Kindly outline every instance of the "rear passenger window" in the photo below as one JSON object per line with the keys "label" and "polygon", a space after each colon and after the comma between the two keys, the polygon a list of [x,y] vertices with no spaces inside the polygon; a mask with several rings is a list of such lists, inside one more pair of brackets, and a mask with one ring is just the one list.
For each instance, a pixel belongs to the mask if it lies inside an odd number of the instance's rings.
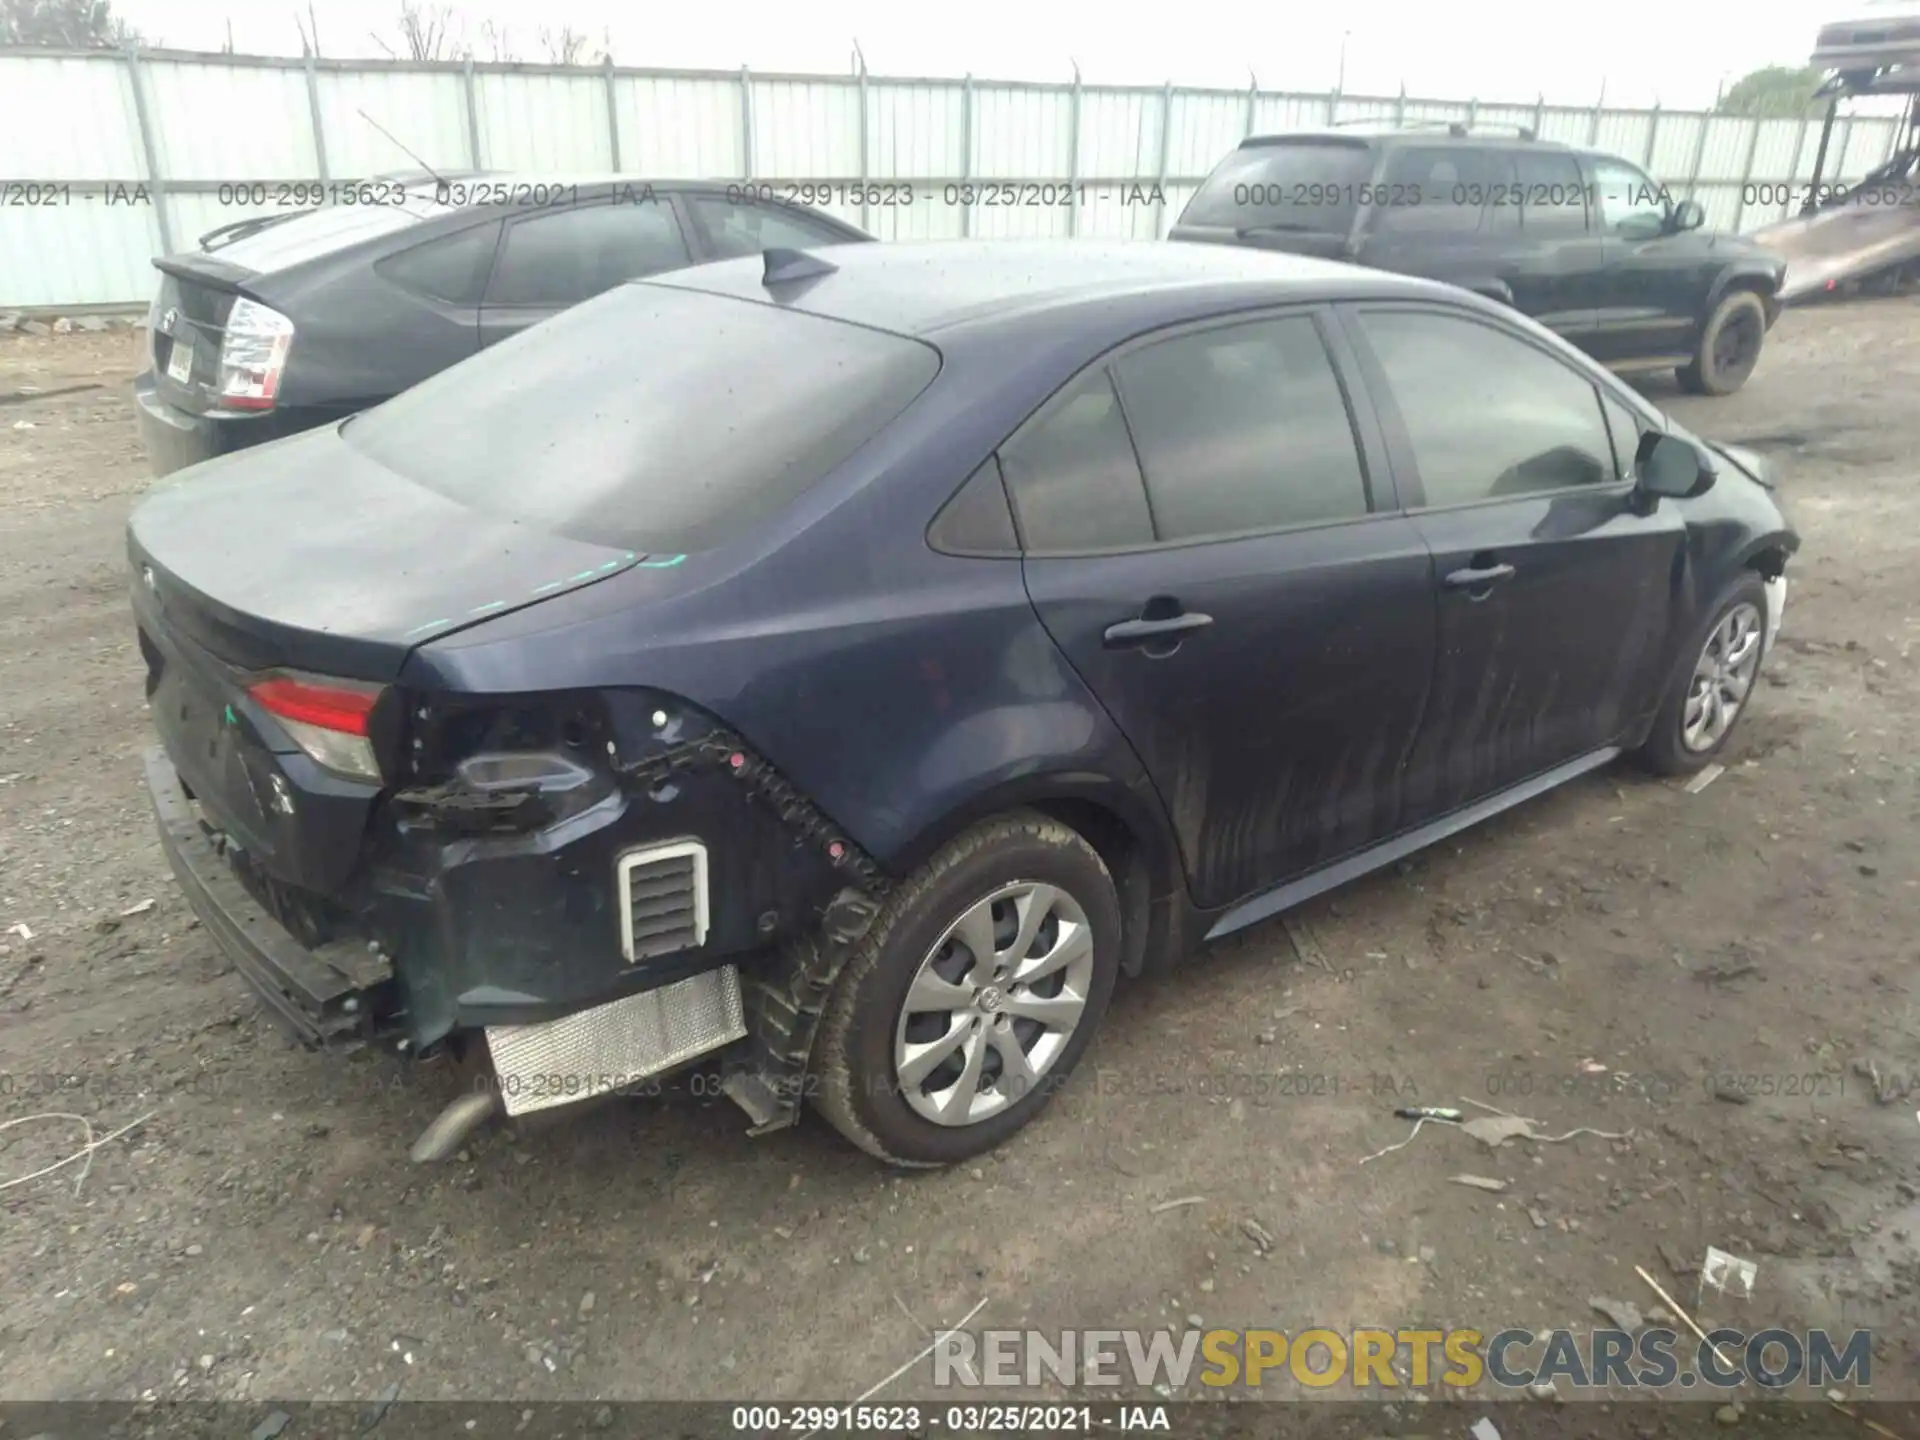
{"label": "rear passenger window", "polygon": [[1484,323],[1428,312],[1361,311],[1360,325],[1379,363],[1410,442],[1428,509],[1609,482],[1615,477],[1614,455],[1596,387],[1573,369],[1523,341]]}
{"label": "rear passenger window", "polygon": [[1393,152],[1386,173],[1386,184],[1375,194],[1374,231],[1395,234],[1473,234],[1479,229],[1481,212],[1497,173],[1493,152],[1468,146],[1401,147]]}
{"label": "rear passenger window", "polygon": [[652,200],[641,203],[588,203],[511,224],[486,297],[489,304],[565,307],[586,300],[626,280],[688,265],[690,256],[671,204]]}
{"label": "rear passenger window", "polygon": [[454,304],[479,304],[496,245],[500,224],[496,221],[468,228],[456,234],[413,247],[378,262],[374,268],[392,282],[410,291]]}
{"label": "rear passenger window", "polygon": [[1366,514],[1368,504],[1357,446],[1343,395],[1314,320],[1295,316],[1191,333],[1144,347],[1123,357],[1114,367],[1145,476],[1157,539],[1178,542],[1341,520]]}
{"label": "rear passenger window", "polygon": [[1108,371],[1101,369],[1077,379],[1000,448],[1000,461],[1025,548],[1030,551],[1072,552],[1151,544],[1153,531],[1139,467]]}
{"label": "rear passenger window", "polygon": [[1019,546],[997,460],[990,455],[939,513],[929,531],[929,543],[939,552],[955,555],[986,556],[1019,555]]}
{"label": "rear passenger window", "polygon": [[1521,192],[1522,229],[1530,235],[1578,234],[1587,232],[1587,198],[1583,179],[1575,158],[1566,151],[1543,150],[1523,152],[1515,159]]}

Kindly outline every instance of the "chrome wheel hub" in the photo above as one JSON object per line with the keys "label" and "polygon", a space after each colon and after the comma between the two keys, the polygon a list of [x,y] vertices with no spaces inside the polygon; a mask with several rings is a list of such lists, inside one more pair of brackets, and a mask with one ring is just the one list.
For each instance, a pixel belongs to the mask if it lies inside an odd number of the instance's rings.
{"label": "chrome wheel hub", "polygon": [[1764,623],[1757,607],[1744,602],[1730,609],[1710,634],[1697,661],[1680,718],[1683,744],[1694,753],[1709,751],[1724,738],[1738,716],[1751,689],[1761,657]]}
{"label": "chrome wheel hub", "polygon": [[916,1113],[937,1125],[964,1126],[985,1120],[1029,1094],[1058,1061],[1083,1017],[1093,978],[1093,938],[1082,906],[1064,890],[1035,881],[1004,886],[970,906],[946,929],[918,967],[897,1020],[894,1067],[901,1094]]}

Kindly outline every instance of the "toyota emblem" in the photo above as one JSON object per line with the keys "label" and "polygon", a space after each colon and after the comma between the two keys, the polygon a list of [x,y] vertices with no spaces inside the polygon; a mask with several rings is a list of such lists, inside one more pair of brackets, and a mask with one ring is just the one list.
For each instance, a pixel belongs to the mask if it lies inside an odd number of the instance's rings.
{"label": "toyota emblem", "polygon": [[171,334],[180,319],[178,308],[174,307],[167,310],[161,320],[160,329],[163,333]]}
{"label": "toyota emblem", "polygon": [[157,594],[157,582],[153,571],[150,566],[144,566],[142,572],[142,579],[147,591]]}

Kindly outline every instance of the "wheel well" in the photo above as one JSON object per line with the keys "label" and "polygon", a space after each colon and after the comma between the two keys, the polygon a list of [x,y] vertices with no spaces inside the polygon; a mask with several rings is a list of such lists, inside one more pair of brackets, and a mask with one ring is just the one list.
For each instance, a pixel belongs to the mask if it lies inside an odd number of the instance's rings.
{"label": "wheel well", "polygon": [[1774,293],[1774,289],[1765,276],[1756,274],[1745,274],[1732,277],[1720,292],[1719,299],[1724,300],[1727,296],[1743,290],[1752,292],[1764,301],[1772,297]]}
{"label": "wheel well", "polygon": [[1097,851],[1113,880],[1120,903],[1123,927],[1122,970],[1127,975],[1141,974],[1147,947],[1153,889],[1153,879],[1144,847],[1124,818],[1097,802],[1075,797],[1030,801],[1028,807],[1072,828]]}
{"label": "wheel well", "polygon": [[1759,573],[1763,578],[1770,579],[1783,575],[1787,561],[1787,556],[1784,550],[1778,547],[1766,547],[1754,554],[1747,562],[1747,567]]}

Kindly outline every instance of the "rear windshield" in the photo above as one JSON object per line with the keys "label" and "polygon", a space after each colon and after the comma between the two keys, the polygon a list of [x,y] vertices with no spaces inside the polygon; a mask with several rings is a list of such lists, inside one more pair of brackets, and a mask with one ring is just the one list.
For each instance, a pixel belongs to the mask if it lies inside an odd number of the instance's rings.
{"label": "rear windshield", "polygon": [[421,202],[411,201],[407,204],[355,204],[333,205],[275,223],[258,232],[217,247],[220,258],[263,274],[290,267],[380,236],[401,231],[438,212]]}
{"label": "rear windshield", "polygon": [[1364,198],[1374,166],[1373,152],[1364,142],[1303,139],[1243,147],[1232,152],[1208,177],[1179,218],[1182,225],[1345,233],[1351,225],[1359,200]]}
{"label": "rear windshield", "polygon": [[344,425],[343,436],[355,449],[420,485],[466,506],[574,538],[658,555],[708,549],[796,499],[908,407],[939,371],[939,353],[923,342],[781,307],[677,288],[630,282],[547,320],[434,376]]}

